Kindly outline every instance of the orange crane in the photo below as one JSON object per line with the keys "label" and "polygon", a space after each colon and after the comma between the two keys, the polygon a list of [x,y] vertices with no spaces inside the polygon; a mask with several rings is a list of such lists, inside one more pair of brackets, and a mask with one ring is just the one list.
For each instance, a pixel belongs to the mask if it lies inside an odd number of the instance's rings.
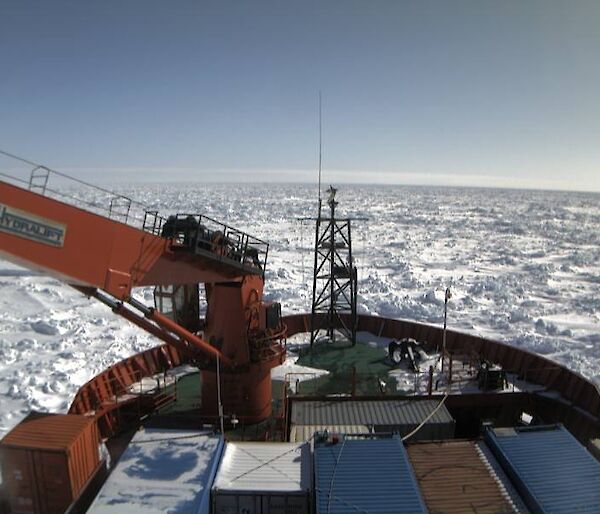
{"label": "orange crane", "polygon": [[[27,189],[0,180],[0,257],[26,267],[54,276],[106,304],[115,312],[190,357],[202,370],[202,414],[208,417],[219,416],[218,384],[224,411],[248,422],[255,422],[269,417],[271,410],[271,387],[270,370],[284,360],[286,328],[282,323],[279,304],[263,302],[264,274],[269,244],[207,217],[196,215],[177,215],[163,218],[155,211],[145,211],[141,229],[51,197],[45,188],[50,170],[38,166],[32,173]],[[140,286],[155,286],[155,307],[149,307],[132,297],[132,289]],[[199,287],[205,287],[207,308],[204,319],[199,319]],[[40,169],[46,176],[42,187],[36,184]],[[217,385],[217,367],[220,372],[220,381]]]}

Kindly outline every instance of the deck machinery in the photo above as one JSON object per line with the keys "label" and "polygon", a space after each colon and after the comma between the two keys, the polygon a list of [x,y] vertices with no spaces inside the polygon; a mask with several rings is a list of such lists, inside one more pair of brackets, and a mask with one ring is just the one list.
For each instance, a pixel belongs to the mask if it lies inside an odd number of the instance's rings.
{"label": "deck machinery", "polygon": [[[101,301],[115,312],[188,356],[202,371],[202,417],[213,418],[219,415],[217,396],[219,392],[224,413],[250,423],[262,420],[271,414],[271,385],[270,370],[284,360],[286,328],[281,320],[279,304],[263,302],[264,275],[268,251],[268,244],[243,232],[204,216],[184,214],[163,218],[155,211],[145,211],[140,228],[127,223],[129,212],[116,209],[112,197],[108,218],[51,197],[47,190],[30,179],[28,190],[0,180],[0,257],[58,278],[85,294]],[[149,307],[134,298],[132,289],[140,286],[155,286],[155,307]],[[201,319],[198,304],[203,287],[207,306],[205,317]],[[216,376],[220,375],[220,392]]]}

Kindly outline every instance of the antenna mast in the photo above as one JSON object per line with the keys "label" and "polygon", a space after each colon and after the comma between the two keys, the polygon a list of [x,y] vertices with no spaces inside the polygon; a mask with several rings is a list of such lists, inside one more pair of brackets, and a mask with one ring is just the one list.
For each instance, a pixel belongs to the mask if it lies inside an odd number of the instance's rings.
{"label": "antenna mast", "polygon": [[353,346],[356,342],[357,318],[357,272],[352,254],[351,225],[352,218],[337,218],[336,213],[337,202],[335,198],[337,190],[331,186],[328,190],[329,196],[327,202],[329,209],[329,216],[319,213],[316,222],[313,277],[313,290],[311,316],[311,347],[314,343],[319,330],[326,330],[327,335],[333,343],[336,338],[335,330],[340,330]]}
{"label": "antenna mast", "polygon": [[318,172],[318,189],[319,211],[320,215],[321,203],[321,183],[322,161],[322,111],[321,90],[319,90],[319,100],[318,104],[319,134],[319,149]]}
{"label": "antenna mast", "polygon": [[322,161],[322,126],[321,91],[319,91],[319,154],[318,197],[318,216],[314,218],[300,218],[300,220],[312,220],[316,222],[314,256],[311,320],[311,347],[314,343],[319,331],[325,329],[331,341],[335,341],[335,329],[340,330],[353,346],[356,342],[357,320],[357,272],[352,254],[351,229],[351,219],[366,219],[364,218],[337,218],[335,210],[338,203],[335,199],[337,190],[331,186],[328,190],[329,196],[327,202],[329,209],[329,216],[322,217],[321,183]]}

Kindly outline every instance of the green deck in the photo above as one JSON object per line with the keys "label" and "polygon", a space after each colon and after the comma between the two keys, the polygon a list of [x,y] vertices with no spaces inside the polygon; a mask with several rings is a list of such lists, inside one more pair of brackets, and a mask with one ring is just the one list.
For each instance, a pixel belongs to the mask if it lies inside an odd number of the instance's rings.
{"label": "green deck", "polygon": [[194,410],[200,408],[201,404],[201,399],[202,383],[200,371],[183,376],[177,380],[176,393],[176,398],[175,402],[169,404],[160,410],[160,414],[167,414]]}
{"label": "green deck", "polygon": [[[193,372],[178,379],[176,389],[174,385],[169,386],[169,390],[175,390],[176,396],[175,401],[158,410],[157,415],[162,418],[169,417],[175,419],[199,419],[201,405],[202,383],[202,377],[200,372]],[[263,422],[249,425],[241,423],[234,429],[230,428],[226,429],[227,440],[256,440],[269,439],[278,440],[282,437],[277,432],[275,415],[281,413],[283,402],[283,382],[273,380],[273,416]]]}
{"label": "green deck", "polygon": [[354,368],[358,374],[371,374],[388,373],[390,369],[387,359],[387,350],[359,343],[353,346],[346,341],[315,344],[312,348],[308,347],[301,350],[297,364],[327,370],[333,373],[349,372]]}
{"label": "green deck", "polygon": [[391,368],[387,359],[387,351],[381,348],[359,343],[352,347],[346,339],[332,343],[321,343],[302,349],[299,353],[298,365],[327,370],[331,374],[299,383],[297,391],[300,394],[310,394],[314,395],[333,394],[374,395],[383,393],[381,382],[390,383],[389,372]]}
{"label": "green deck", "polygon": [[[398,393],[395,388],[395,381],[389,378],[390,366],[385,349],[359,343],[352,347],[345,339],[334,343],[320,343],[313,346],[302,348],[299,353],[298,365],[327,370],[329,374],[315,379],[298,382],[295,389],[297,394],[314,395],[379,395],[383,392],[382,381],[387,384],[387,389],[392,388],[391,392]],[[159,415],[176,416],[193,416],[193,412],[199,412],[201,407],[202,377],[198,371],[179,378],[176,387],[176,400],[159,410]],[[239,425],[234,429],[226,430],[227,437],[232,440],[273,438],[277,429],[276,418],[282,414],[284,389],[284,383],[279,380],[272,380],[273,416],[267,420],[255,425]]]}

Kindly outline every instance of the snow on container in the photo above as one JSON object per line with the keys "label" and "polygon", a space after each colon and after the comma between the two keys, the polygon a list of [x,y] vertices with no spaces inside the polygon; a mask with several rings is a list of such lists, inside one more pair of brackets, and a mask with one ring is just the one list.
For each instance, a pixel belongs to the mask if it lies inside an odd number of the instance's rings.
{"label": "snow on container", "polygon": [[99,447],[100,438],[95,420],[87,416],[64,414],[46,414],[33,412],[5,436],[0,443],[0,463],[11,512],[15,514],[62,514],[79,495],[100,466]]}
{"label": "snow on container", "polygon": [[367,512],[371,514],[406,514],[427,513],[415,476],[402,442],[399,437],[383,438],[370,438],[355,436],[346,436],[342,438],[338,436],[323,437],[317,436],[315,440],[314,453],[316,505],[316,514],[346,514],[354,512]]}
{"label": "snow on container", "polygon": [[492,451],[532,512],[563,514],[600,512],[600,463],[561,425],[486,429],[485,441]]}
{"label": "snow on container", "polygon": [[88,514],[131,514],[135,513],[162,514],[210,514],[210,490],[223,449],[223,438],[205,431],[162,429],[146,429],[137,432],[125,451],[89,509]]}
{"label": "snow on container", "polygon": [[213,514],[309,514],[311,510],[311,456],[309,443],[267,443],[233,442],[227,444],[213,487]]}

